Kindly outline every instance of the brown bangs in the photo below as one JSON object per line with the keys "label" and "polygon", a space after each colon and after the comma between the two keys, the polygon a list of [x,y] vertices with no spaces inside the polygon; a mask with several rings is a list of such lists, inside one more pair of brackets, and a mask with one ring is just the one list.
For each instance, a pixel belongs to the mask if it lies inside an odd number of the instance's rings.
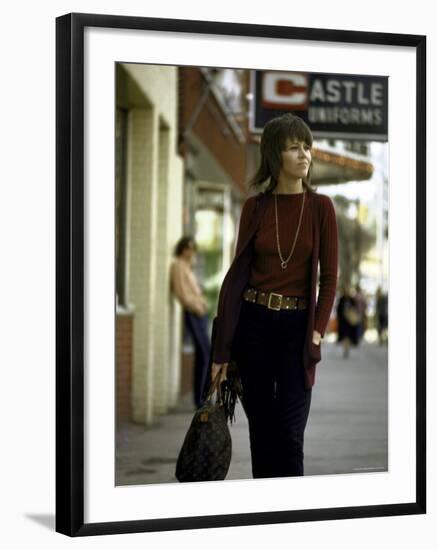
{"label": "brown bangs", "polygon": [[291,142],[296,141],[303,142],[312,148],[313,138],[311,131],[302,119],[295,117],[291,119],[284,117],[283,123],[279,125],[278,146],[281,151],[285,150],[288,138]]}

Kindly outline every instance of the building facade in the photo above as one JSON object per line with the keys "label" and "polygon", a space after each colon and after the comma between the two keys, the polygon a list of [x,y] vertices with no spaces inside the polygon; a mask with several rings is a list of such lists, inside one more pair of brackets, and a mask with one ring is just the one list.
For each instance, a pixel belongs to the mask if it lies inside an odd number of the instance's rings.
{"label": "building facade", "polygon": [[116,329],[117,419],[150,424],[156,415],[164,412],[178,401],[179,392],[181,323],[180,308],[171,295],[169,288],[169,268],[173,243],[180,236],[182,225],[183,165],[177,150],[177,68],[132,64],[118,64],[116,78],[116,195],[115,199],[116,283]]}

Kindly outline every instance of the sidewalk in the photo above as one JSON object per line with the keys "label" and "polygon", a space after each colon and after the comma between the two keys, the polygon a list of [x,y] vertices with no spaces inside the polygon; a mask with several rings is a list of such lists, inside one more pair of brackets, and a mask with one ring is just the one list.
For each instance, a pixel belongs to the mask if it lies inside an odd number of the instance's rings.
{"label": "sidewalk", "polygon": [[[362,342],[360,348],[351,350],[349,359],[343,359],[340,346],[326,341],[323,345],[323,357],[317,368],[315,385],[313,389],[311,410],[305,434],[305,475],[319,475],[376,471],[385,471],[387,466],[387,348]],[[177,407],[169,413],[158,417],[154,425],[148,427],[131,423],[122,425],[117,436],[116,469],[116,485],[123,485],[177,482],[174,475],[176,460],[194,413],[191,396],[187,396],[179,402]],[[226,479],[247,479],[252,477],[251,470],[247,419],[239,402],[235,410],[236,422],[230,426],[233,448],[231,465]]]}

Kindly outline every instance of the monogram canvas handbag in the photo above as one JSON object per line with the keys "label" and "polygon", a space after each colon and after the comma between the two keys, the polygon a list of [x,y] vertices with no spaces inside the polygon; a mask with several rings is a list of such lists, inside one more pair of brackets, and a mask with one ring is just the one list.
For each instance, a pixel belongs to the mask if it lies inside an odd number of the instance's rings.
{"label": "monogram canvas handbag", "polygon": [[[234,411],[237,398],[242,399],[242,388],[237,366],[234,361],[230,361],[227,370],[227,378],[220,382],[222,372],[218,372],[204,396],[204,405],[196,410],[186,435],[176,463],[176,477],[179,482],[224,480],[226,476],[230,465],[232,453],[232,442],[228,422],[232,423],[235,419]],[[212,342],[214,342],[216,331],[216,318],[214,318],[212,328]],[[212,350],[209,362],[209,369],[211,369],[212,361]]]}
{"label": "monogram canvas handbag", "polygon": [[[181,449],[177,461],[175,475],[179,482],[205,481],[224,480],[229,468],[232,452],[232,442],[224,406],[221,387],[224,382],[220,382],[220,374],[219,372],[211,385],[204,405],[197,409],[192,420]],[[212,396],[216,391],[217,395],[215,402],[213,402]]]}

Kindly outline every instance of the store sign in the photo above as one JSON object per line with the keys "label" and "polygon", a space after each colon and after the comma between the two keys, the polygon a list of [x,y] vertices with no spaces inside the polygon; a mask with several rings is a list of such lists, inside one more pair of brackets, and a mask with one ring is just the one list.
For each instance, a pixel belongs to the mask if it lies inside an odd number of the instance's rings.
{"label": "store sign", "polygon": [[323,73],[307,73],[280,71],[252,71],[251,86],[253,95],[250,130],[254,133],[261,133],[264,126],[270,119],[286,112],[291,112],[301,117],[307,122],[316,138],[355,139],[387,141],[388,129],[388,78],[379,76],[327,74]]}

